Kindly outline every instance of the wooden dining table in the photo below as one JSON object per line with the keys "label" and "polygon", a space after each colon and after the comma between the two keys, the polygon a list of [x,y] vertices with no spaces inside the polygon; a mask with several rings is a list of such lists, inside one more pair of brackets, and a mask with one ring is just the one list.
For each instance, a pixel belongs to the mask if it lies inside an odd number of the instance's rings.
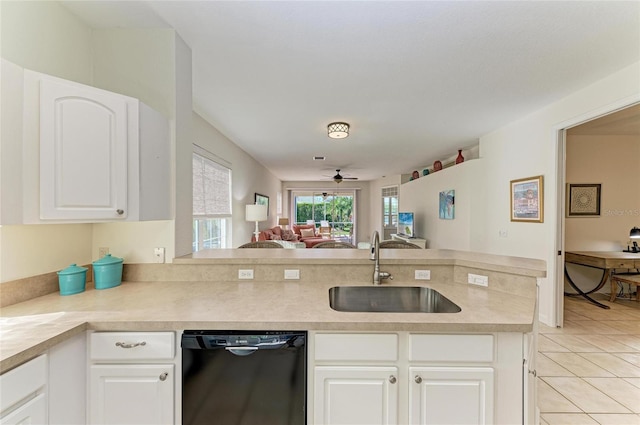
{"label": "wooden dining table", "polygon": [[[569,251],[565,253],[565,263],[564,274],[569,284],[576,292],[575,294],[565,292],[565,295],[574,296],[581,296],[597,306],[608,310],[610,307],[595,300],[589,295],[601,289],[611,277],[615,269],[640,269],[640,253],[636,253],[623,251]],[[568,263],[575,264],[604,270],[600,280],[593,288],[586,291],[581,290],[573,281],[568,273],[566,265]]]}

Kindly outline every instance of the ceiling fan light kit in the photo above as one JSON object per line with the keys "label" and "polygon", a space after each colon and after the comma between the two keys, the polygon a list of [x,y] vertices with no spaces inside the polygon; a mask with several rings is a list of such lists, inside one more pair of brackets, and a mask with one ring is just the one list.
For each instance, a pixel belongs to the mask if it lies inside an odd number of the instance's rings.
{"label": "ceiling fan light kit", "polygon": [[344,180],[356,180],[359,178],[355,177],[343,177],[340,173],[340,169],[336,169],[336,175],[333,176],[333,180],[338,184],[342,182]]}
{"label": "ceiling fan light kit", "polygon": [[327,125],[328,137],[335,139],[342,139],[348,137],[349,133],[349,129],[350,127],[348,123],[342,122],[334,122]]}

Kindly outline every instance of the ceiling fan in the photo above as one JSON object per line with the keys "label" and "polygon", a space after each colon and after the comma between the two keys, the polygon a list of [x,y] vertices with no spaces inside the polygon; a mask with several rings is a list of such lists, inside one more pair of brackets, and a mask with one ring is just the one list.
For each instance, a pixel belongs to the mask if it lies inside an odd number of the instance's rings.
{"label": "ceiling fan", "polygon": [[342,182],[344,180],[358,180],[358,178],[356,177],[343,177],[340,173],[340,169],[336,169],[336,175],[335,175],[332,177],[333,181],[337,183],[338,184]]}

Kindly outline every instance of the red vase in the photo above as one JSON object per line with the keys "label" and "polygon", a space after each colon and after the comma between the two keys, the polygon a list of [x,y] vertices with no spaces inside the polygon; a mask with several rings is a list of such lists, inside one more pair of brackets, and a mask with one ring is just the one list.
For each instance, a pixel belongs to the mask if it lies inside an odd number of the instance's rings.
{"label": "red vase", "polygon": [[458,155],[455,161],[456,165],[457,164],[464,162],[464,158],[462,154],[462,150],[458,150]]}

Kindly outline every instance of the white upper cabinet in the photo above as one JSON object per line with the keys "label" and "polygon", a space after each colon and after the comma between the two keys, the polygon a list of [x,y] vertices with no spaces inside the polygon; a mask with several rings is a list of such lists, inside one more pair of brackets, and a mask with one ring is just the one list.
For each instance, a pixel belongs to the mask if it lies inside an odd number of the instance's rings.
{"label": "white upper cabinet", "polygon": [[128,189],[127,184],[128,108],[136,108],[136,102],[122,96],[52,78],[40,77],[40,97],[40,219],[126,219],[130,213],[127,199]]}
{"label": "white upper cabinet", "polygon": [[[21,128],[19,139],[6,139],[3,132],[2,149],[11,153],[11,163],[22,165],[17,170],[13,170],[20,195],[16,194],[0,179],[3,198],[7,193],[21,204],[21,223],[57,223],[160,220],[171,219],[170,201],[171,197],[170,126],[166,118],[134,98],[32,71],[21,69],[23,82]],[[1,204],[0,211],[9,211],[0,217],[3,223],[14,224],[17,220],[11,210]],[[4,89],[6,77],[16,81],[14,65],[11,73],[2,76]],[[3,125],[7,115],[3,111]],[[17,151],[15,145],[22,146]]]}

